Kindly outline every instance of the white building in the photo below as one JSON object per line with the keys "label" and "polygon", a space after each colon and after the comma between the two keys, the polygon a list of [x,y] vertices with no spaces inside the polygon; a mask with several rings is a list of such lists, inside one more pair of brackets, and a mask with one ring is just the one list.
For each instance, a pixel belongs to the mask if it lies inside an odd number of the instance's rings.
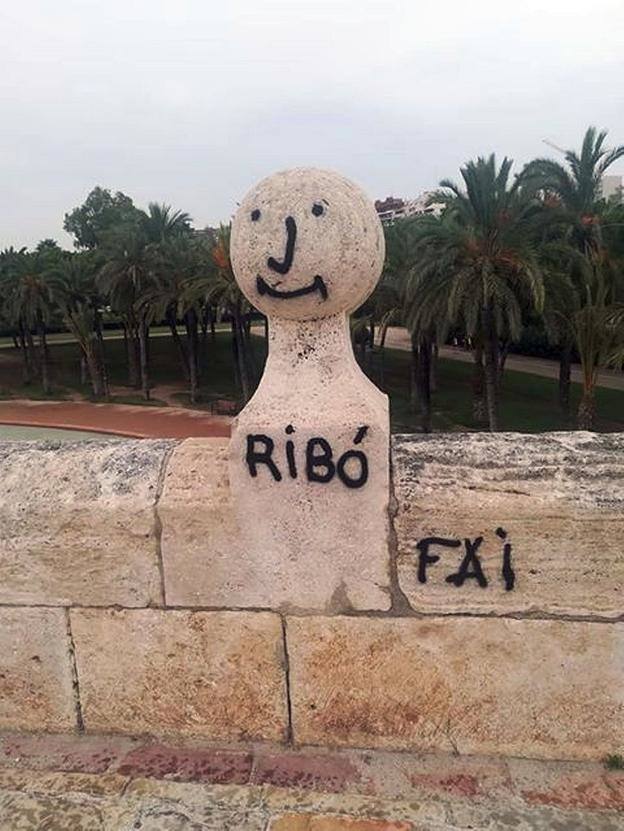
{"label": "white building", "polygon": [[623,188],[624,184],[624,178],[620,175],[604,175],[602,179],[602,195],[604,199],[608,199],[619,196],[620,200],[622,199]]}
{"label": "white building", "polygon": [[383,200],[376,200],[375,205],[377,212],[382,223],[391,223],[397,220],[410,217],[429,214],[435,216],[439,216],[445,206],[443,203],[432,201],[435,197],[435,193],[430,191],[425,191],[413,200],[407,200],[390,196]]}

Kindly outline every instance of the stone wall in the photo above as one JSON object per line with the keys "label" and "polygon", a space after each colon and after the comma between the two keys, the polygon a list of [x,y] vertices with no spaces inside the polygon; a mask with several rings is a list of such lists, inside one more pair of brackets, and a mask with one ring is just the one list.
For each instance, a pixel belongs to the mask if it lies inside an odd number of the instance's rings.
{"label": "stone wall", "polygon": [[[539,435],[395,436],[392,451],[392,492],[387,550],[366,552],[371,566],[363,569],[361,556],[341,560],[341,538],[335,542],[336,568],[322,568],[311,550],[308,564],[294,574],[310,604],[273,601],[272,575],[248,564],[238,538],[228,479],[227,443],[220,439],[75,443],[4,443],[0,454],[0,729],[193,736],[225,742],[248,741],[480,753],[563,759],[591,759],[622,750],[624,740],[624,436],[565,433]],[[365,518],[346,516],[344,532]]]}

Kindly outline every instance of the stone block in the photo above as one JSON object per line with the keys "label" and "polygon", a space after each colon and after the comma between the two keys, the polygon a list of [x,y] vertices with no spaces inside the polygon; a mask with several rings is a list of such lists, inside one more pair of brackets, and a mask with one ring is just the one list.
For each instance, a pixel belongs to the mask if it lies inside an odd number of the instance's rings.
{"label": "stone block", "polygon": [[138,441],[10,443],[0,444],[0,602],[15,604],[142,606],[163,603],[157,556],[157,531],[154,508],[161,466],[172,441]]}
{"label": "stone block", "polygon": [[[297,506],[275,495],[273,516],[248,517],[248,530],[256,538],[252,545],[242,532],[228,466],[231,453],[229,442],[222,439],[189,439],[176,448],[169,463],[158,511],[162,526],[162,548],[167,604],[171,606],[247,607],[323,611],[345,611],[349,609],[384,609],[389,607],[387,528],[387,470],[383,473],[385,460],[374,459],[381,472],[375,509],[363,515],[348,506],[356,493],[337,483],[344,493],[336,492],[330,487],[313,494],[317,519],[309,524],[304,536],[299,519],[289,519],[289,514],[312,511],[308,482],[305,499],[300,493]],[[325,510],[338,521],[323,523],[318,519]],[[249,482],[237,482],[238,492],[250,487]],[[294,527],[299,529],[296,540],[291,534]],[[287,537],[290,547],[287,554],[284,547]]]}
{"label": "stone block", "polygon": [[624,647],[624,624],[468,618],[382,619],[309,617],[287,619],[287,630],[294,737],[298,743],[422,750],[545,758],[596,759],[624,743],[624,669],[621,658]]}
{"label": "stone block", "polygon": [[624,575],[622,544],[624,537],[624,436],[577,433],[553,433],[532,436],[512,434],[487,435],[399,436],[393,440],[393,465],[396,500],[397,566],[399,585],[414,609],[422,612],[510,614],[523,613],[594,616],[612,620],[621,616]]}
{"label": "stone block", "polygon": [[194,736],[228,740],[282,740],[286,733],[287,716],[281,623],[278,616],[268,613],[166,611],[158,610],[87,610],[73,609],[71,619],[85,726],[88,731]]}
{"label": "stone block", "polygon": [[65,613],[63,609],[27,608],[1,608],[0,613],[0,730],[67,731],[77,728],[70,655]]}

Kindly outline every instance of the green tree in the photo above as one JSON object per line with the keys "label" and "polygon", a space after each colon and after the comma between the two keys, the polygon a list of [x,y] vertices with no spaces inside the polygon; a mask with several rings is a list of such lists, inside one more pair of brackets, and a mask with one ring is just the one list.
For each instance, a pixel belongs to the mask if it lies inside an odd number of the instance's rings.
{"label": "green tree", "polygon": [[[572,334],[581,364],[583,389],[577,417],[579,427],[592,430],[595,420],[595,389],[598,372],[603,367],[617,363],[620,355],[619,305],[623,298],[621,252],[616,246],[616,222],[608,222],[609,207],[602,199],[602,178],[613,163],[624,156],[624,144],[610,149],[605,146],[607,132],[591,127],[585,133],[580,152],[569,150],[564,153],[565,164],[546,158],[537,159],[526,165],[521,175],[523,187],[541,195],[546,208],[560,228],[559,240],[571,249],[569,255],[563,255],[562,260],[566,265],[566,279],[570,294],[559,316]],[[546,305],[561,306],[560,276],[546,283],[554,300]],[[605,235],[605,226],[612,228]]]}
{"label": "green tree", "polygon": [[[476,379],[484,376],[488,421],[491,430],[498,430],[499,356],[499,339],[504,336],[518,337],[524,308],[542,309],[544,290],[536,242],[535,221],[538,214],[534,197],[516,181],[509,183],[512,161],[505,158],[498,168],[493,153],[488,159],[480,157],[460,169],[465,189],[448,180],[439,183],[448,193],[447,206],[441,218],[425,217],[418,225],[415,238],[416,254],[414,267],[406,291],[409,326],[421,332],[438,319],[443,308],[446,324],[461,324],[475,344]],[[482,366],[481,349],[486,360]]]}
{"label": "green tree", "polygon": [[96,284],[96,276],[99,265],[92,251],[73,254],[68,254],[47,274],[52,296],[60,308],[65,325],[78,342],[81,352],[81,378],[83,364],[87,368],[93,394],[98,399],[108,394],[99,319],[102,300]]}
{"label": "green tree", "polygon": [[138,222],[142,213],[135,207],[131,198],[119,191],[114,194],[109,190],[96,186],[89,194],[84,203],[65,215],[63,227],[65,231],[74,237],[75,248],[92,250],[102,243],[104,236],[112,230],[121,226]]}

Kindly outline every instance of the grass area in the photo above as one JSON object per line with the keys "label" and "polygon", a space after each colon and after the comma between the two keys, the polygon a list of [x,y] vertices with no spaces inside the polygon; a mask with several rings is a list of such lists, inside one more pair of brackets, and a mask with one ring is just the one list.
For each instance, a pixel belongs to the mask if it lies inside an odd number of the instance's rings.
{"label": "grass area", "polygon": [[[531,432],[574,429],[574,419],[568,423],[562,417],[557,404],[558,384],[556,380],[507,369],[504,374],[500,402],[500,430]],[[452,431],[481,429],[472,419],[472,364],[448,359],[438,359],[438,389],[432,395],[433,425],[435,430]],[[410,398],[410,353],[401,350],[385,349],[385,356],[374,355],[372,365],[367,371],[372,380],[390,395],[392,432],[411,432],[418,428]],[[596,393],[598,414],[597,430],[624,431],[624,391],[599,388]],[[573,382],[571,392],[572,412],[575,413],[580,399],[581,386]]]}
{"label": "grass area", "polygon": [[[563,421],[557,405],[557,384],[555,380],[507,369],[504,376],[501,396],[500,419],[501,429],[524,432],[573,429],[575,424]],[[40,385],[21,385],[21,365],[17,351],[3,350],[0,356],[0,398],[67,399],[72,393],[90,399],[90,388],[80,384],[79,353],[76,343],[51,343],[53,395],[44,397]],[[480,429],[472,420],[472,364],[441,358],[438,363],[438,389],[433,395],[433,425],[435,430],[452,431]],[[410,399],[410,353],[401,350],[385,349],[383,354],[376,352],[367,363],[366,370],[374,382],[390,395],[392,432],[412,432],[418,428],[418,419]],[[194,408],[212,410],[215,400],[240,404],[240,393],[235,380],[233,352],[229,330],[218,330],[214,341],[208,336],[201,353],[200,399]],[[169,398],[181,406],[189,406],[188,384],[184,380],[177,351],[169,336],[164,335],[149,339],[151,382],[155,387],[152,405],[162,405],[157,387],[168,387]],[[145,404],[139,392],[127,385],[127,369],[123,340],[113,338],[106,341],[105,350],[110,383],[115,388],[112,400],[117,403]],[[597,389],[597,402],[599,417],[597,429],[608,431],[624,430],[624,390]],[[260,377],[265,358],[265,339],[258,334],[251,338],[256,379]],[[580,397],[580,385],[572,384],[572,405],[574,413]]]}

